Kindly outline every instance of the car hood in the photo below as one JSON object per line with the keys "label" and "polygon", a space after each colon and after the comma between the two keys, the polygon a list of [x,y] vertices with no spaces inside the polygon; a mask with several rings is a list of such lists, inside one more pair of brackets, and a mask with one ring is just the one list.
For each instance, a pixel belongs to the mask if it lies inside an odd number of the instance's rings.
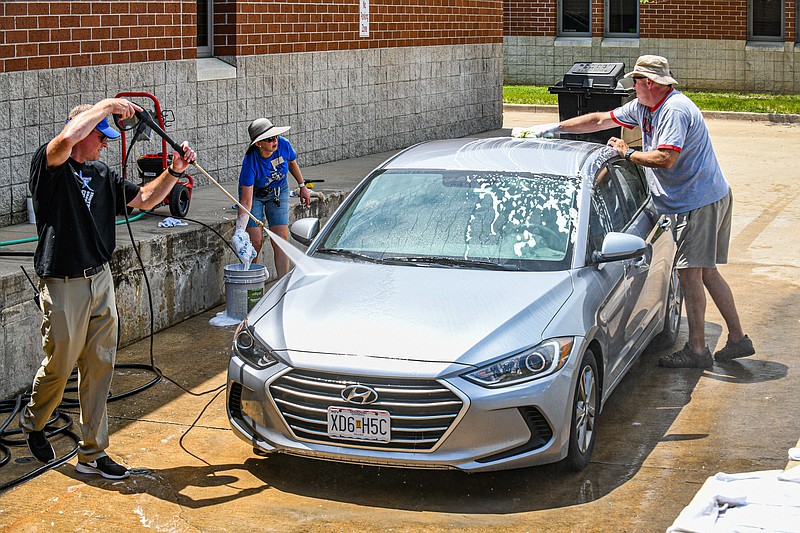
{"label": "car hood", "polygon": [[306,258],[315,261],[319,267],[311,277],[297,268],[275,285],[248,316],[248,321],[255,329],[256,335],[278,352],[333,354],[430,362],[475,365],[538,343],[544,329],[573,291],[569,272],[512,272],[412,266],[390,266]]}

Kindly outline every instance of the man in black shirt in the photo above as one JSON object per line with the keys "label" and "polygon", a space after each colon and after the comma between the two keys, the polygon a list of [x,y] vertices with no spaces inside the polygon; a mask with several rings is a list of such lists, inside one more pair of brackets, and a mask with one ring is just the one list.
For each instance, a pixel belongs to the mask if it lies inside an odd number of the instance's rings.
{"label": "man in black shirt", "polygon": [[45,357],[34,379],[30,401],[20,414],[20,423],[32,455],[44,463],[54,460],[55,454],[43,430],[47,421],[61,401],[66,383],[76,363],[79,371],[80,427],[82,435],[76,468],[79,473],[97,474],[110,479],[122,479],[129,475],[128,470],[107,456],[108,434],[106,403],[113,373],[117,341],[117,317],[113,281],[108,264],[115,247],[115,218],[127,206],[144,210],[152,208],[162,200],[197,156],[185,141],[183,156],[174,152],[170,166],[157,178],[142,187],[124,180],[99,159],[108,139],[116,139],[121,135],[108,124],[108,115],[113,114],[125,119],[132,117],[140,107],[125,99],[104,99],[94,105],[84,104],[73,109],[65,126],[55,138],[38,149],[32,160],[29,186],[32,196],[39,238],[33,264],[39,277],[40,303],[43,314],[42,332]]}

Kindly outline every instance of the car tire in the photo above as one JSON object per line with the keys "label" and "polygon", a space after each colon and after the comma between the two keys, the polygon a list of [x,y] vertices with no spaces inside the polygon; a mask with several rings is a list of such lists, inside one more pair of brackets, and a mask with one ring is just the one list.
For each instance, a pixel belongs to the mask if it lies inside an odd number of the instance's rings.
{"label": "car tire", "polygon": [[172,189],[169,196],[169,204],[170,212],[173,217],[180,218],[185,217],[188,212],[190,203],[190,196],[189,189],[184,185],[180,184],[176,184]]}
{"label": "car tire", "polygon": [[568,454],[564,461],[568,469],[575,471],[581,471],[589,464],[595,441],[595,430],[596,418],[599,411],[599,384],[596,359],[592,351],[587,348],[579,367],[579,373],[573,397],[573,401],[569,441]]}
{"label": "car tire", "polygon": [[668,348],[673,346],[677,340],[680,329],[683,300],[683,295],[677,270],[673,268],[670,279],[670,285],[667,300],[667,307],[664,319],[664,323],[662,331],[653,339],[653,343],[656,348]]}

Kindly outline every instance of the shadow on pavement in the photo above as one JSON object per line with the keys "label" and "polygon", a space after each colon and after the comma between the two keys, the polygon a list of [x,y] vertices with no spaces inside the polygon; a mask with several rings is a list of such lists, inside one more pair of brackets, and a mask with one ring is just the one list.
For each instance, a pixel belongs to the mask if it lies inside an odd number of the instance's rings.
{"label": "shadow on pavement", "polygon": [[248,476],[242,464],[224,464],[223,465],[185,466],[155,470],[139,469],[132,469],[130,477],[123,481],[108,480],[98,476],[78,474],[72,467],[67,466],[61,470],[63,474],[79,482],[104,490],[115,491],[121,494],[147,494],[165,501],[174,502],[184,507],[195,509],[222,504],[259,493],[269,489],[268,485],[244,487],[236,486],[246,483],[243,478]]}

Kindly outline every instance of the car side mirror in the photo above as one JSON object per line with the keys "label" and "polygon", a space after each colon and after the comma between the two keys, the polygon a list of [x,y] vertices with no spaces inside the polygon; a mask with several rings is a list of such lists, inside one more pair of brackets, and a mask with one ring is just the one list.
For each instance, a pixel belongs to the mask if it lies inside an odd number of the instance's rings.
{"label": "car side mirror", "polygon": [[591,260],[595,263],[601,263],[617,261],[636,258],[642,255],[646,252],[646,243],[641,237],[624,233],[614,232],[610,232],[605,237],[600,251],[593,251]]}
{"label": "car side mirror", "polygon": [[303,245],[308,246],[318,234],[320,230],[320,222],[318,218],[304,218],[298,220],[291,225],[290,232],[292,237]]}

